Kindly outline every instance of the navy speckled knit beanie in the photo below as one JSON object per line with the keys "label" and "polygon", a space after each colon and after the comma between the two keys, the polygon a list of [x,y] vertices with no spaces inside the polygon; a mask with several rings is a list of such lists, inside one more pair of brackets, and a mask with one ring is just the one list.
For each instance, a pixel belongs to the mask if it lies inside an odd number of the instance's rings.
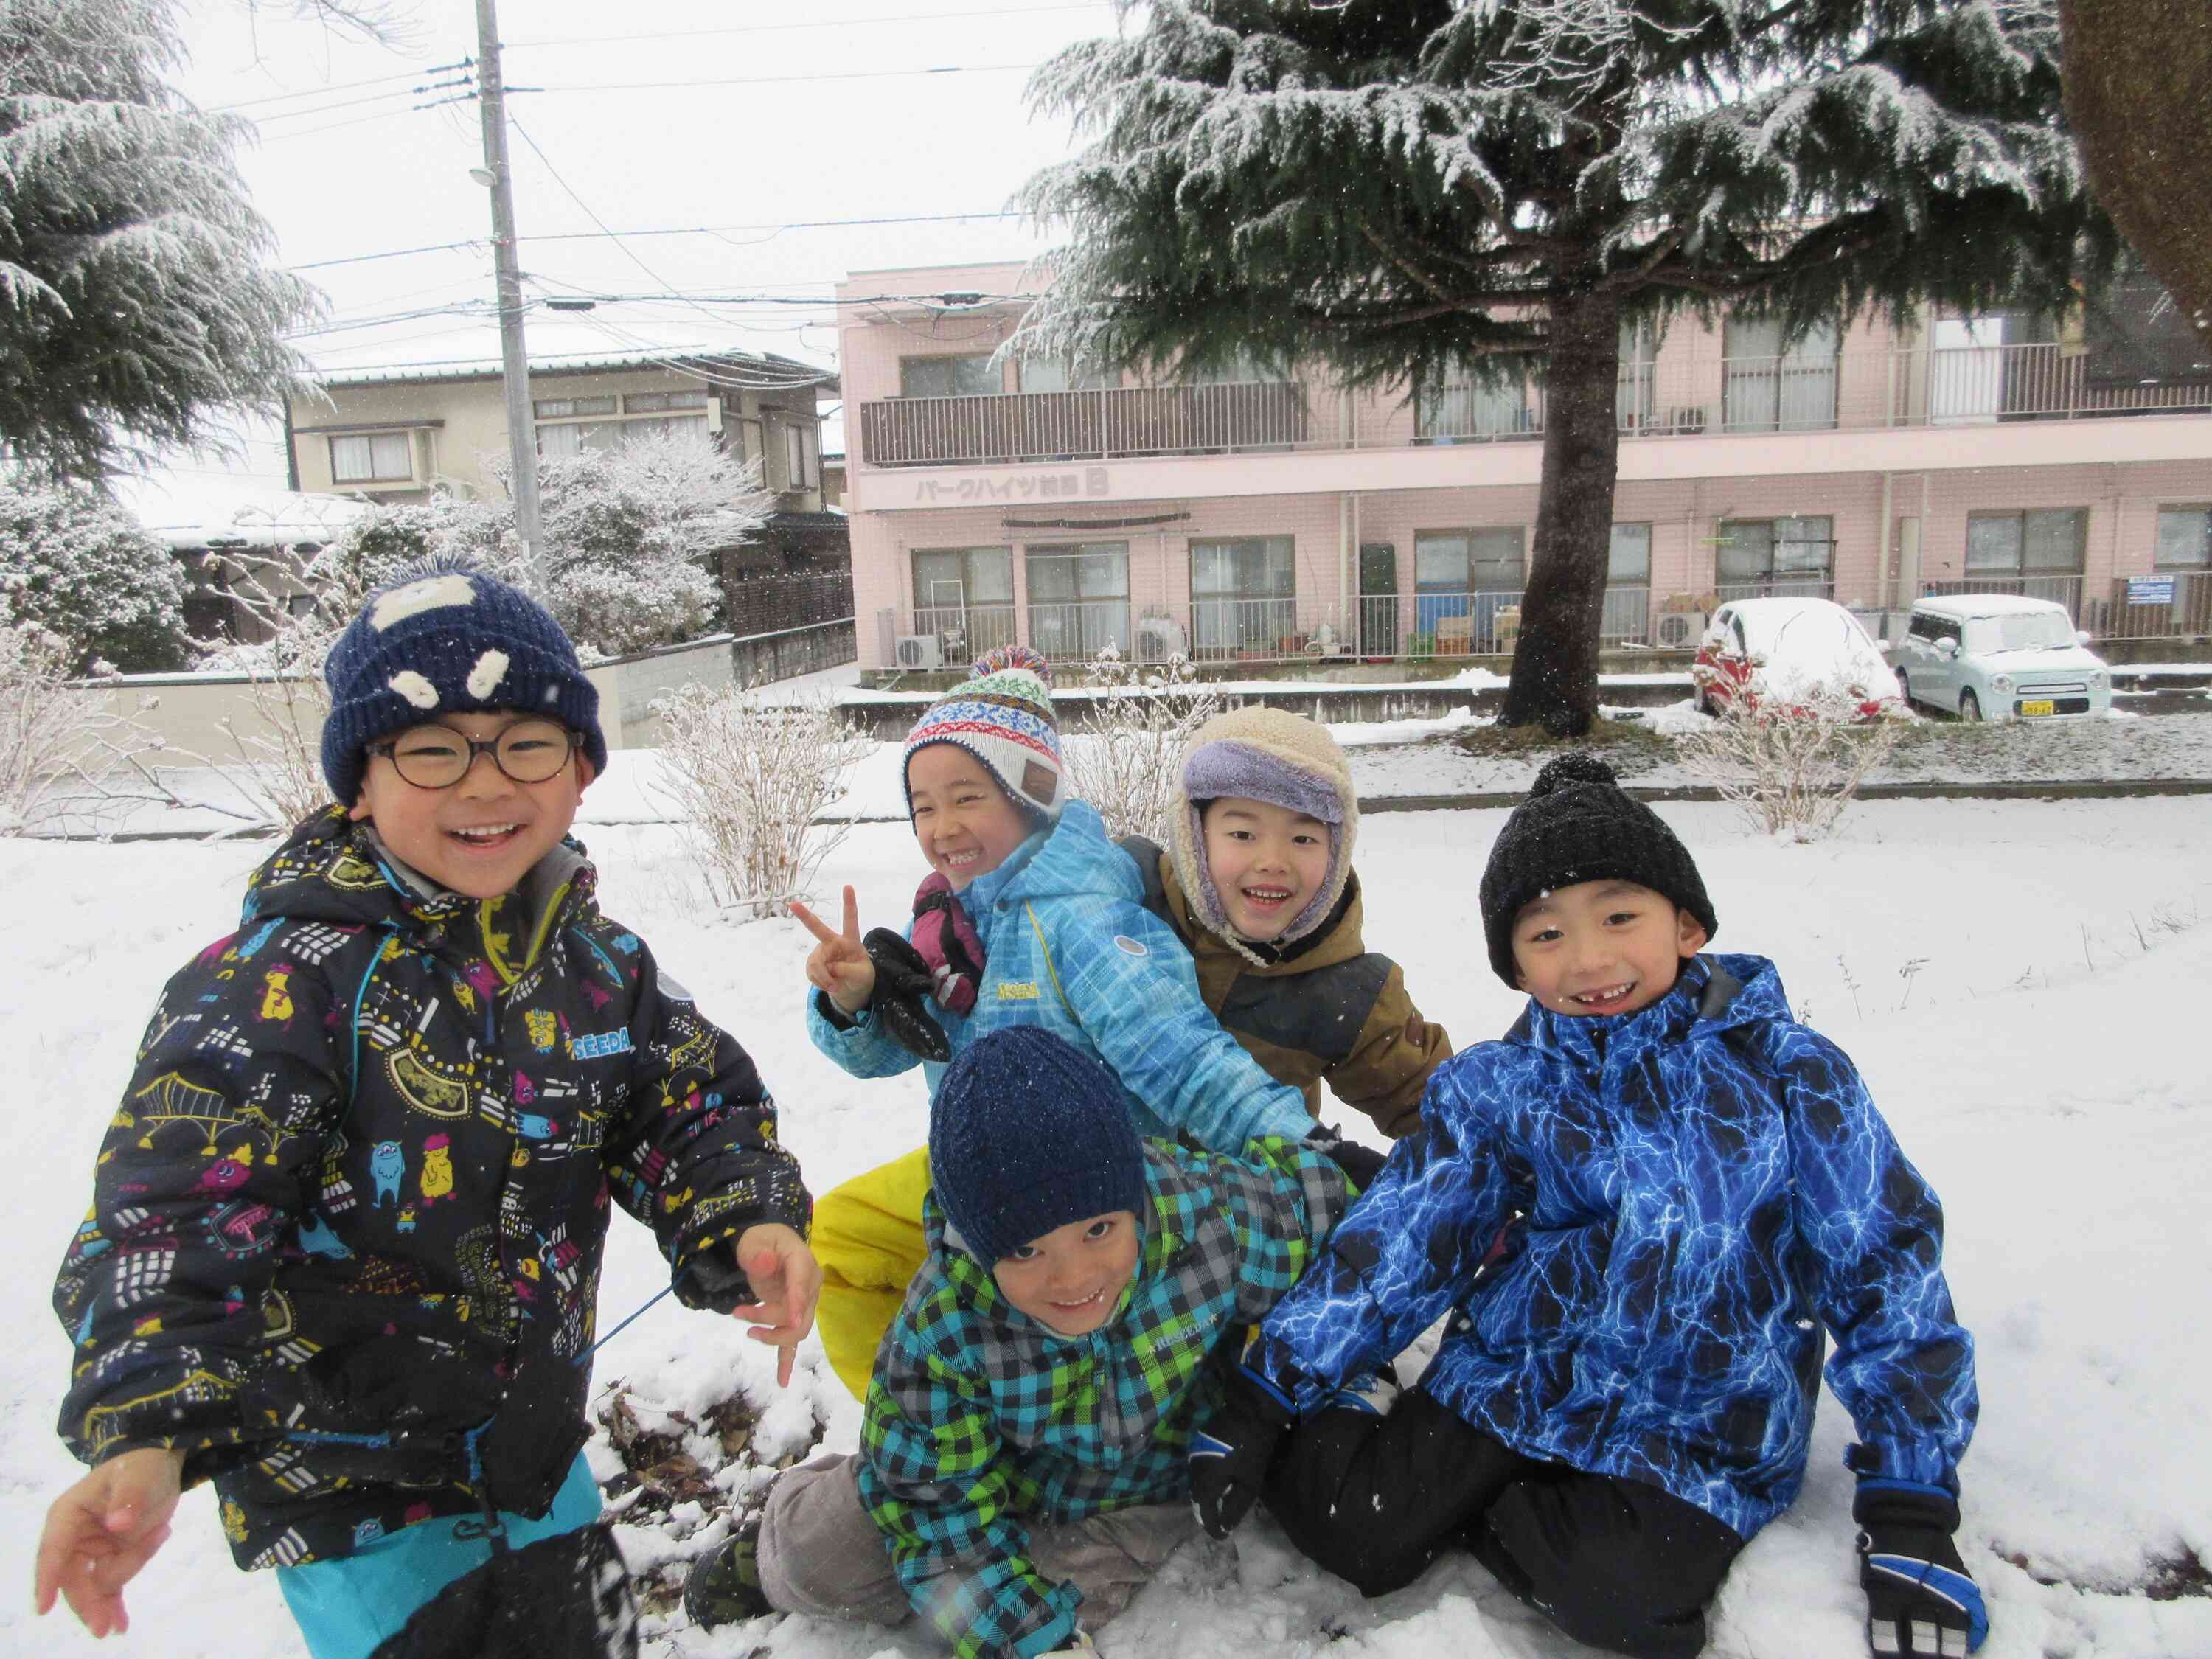
{"label": "navy speckled knit beanie", "polygon": [[969,1254],[988,1266],[1064,1224],[1118,1211],[1142,1212],[1146,1188],[1142,1144],[1115,1080],[1098,1063],[1041,1027],[1013,1026],[993,1032],[964,1048],[945,1070],[932,1104],[929,1138],[932,1182],[938,1200]]}
{"label": "navy speckled knit beanie", "polygon": [[366,765],[365,744],[445,714],[509,710],[551,715],[583,737],[583,751],[597,772],[605,771],[608,750],[598,720],[598,690],[586,678],[570,641],[550,613],[523,591],[483,571],[433,565],[372,592],[328,653],[324,671],[332,704],[321,738],[321,765],[336,801],[349,806],[357,798]]}
{"label": "navy speckled knit beanie", "polygon": [[1610,766],[1584,751],[1571,751],[1553,759],[1540,770],[1525,800],[1512,812],[1493,846],[1480,887],[1480,904],[1492,966],[1509,988],[1519,985],[1511,945],[1512,927],[1522,908],[1546,892],[1593,880],[1626,880],[1654,890],[1696,918],[1710,937],[1717,932],[1717,920],[1693,860],[1686,848],[1650,806],[1623,793]]}

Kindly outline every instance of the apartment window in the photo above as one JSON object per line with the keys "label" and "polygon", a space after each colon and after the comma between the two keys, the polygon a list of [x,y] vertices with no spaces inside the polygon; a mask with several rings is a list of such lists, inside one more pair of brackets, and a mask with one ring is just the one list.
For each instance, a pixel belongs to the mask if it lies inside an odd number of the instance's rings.
{"label": "apartment window", "polygon": [[1187,365],[1180,377],[1183,384],[1194,386],[1281,383],[1291,378],[1284,365],[1247,347],[1204,366]]}
{"label": "apartment window", "polygon": [[1072,367],[1065,362],[1040,359],[1021,361],[1017,370],[1021,391],[1026,394],[1110,389],[1119,386],[1119,375],[1109,370]]}
{"label": "apartment window", "polygon": [[793,422],[783,426],[784,489],[797,491],[809,488],[818,481],[817,471],[811,463],[815,436],[811,425]]}
{"label": "apartment window", "polygon": [[704,410],[708,405],[710,395],[705,389],[626,394],[623,398],[624,412],[631,415],[685,410]]}
{"label": "apartment window", "polygon": [[538,451],[542,459],[569,459],[586,452],[611,453],[621,449],[626,435],[626,423],[619,420],[563,422],[540,423],[536,428]]}
{"label": "apartment window", "polygon": [[1462,370],[1451,382],[1423,394],[1416,403],[1417,440],[1437,445],[1532,434],[1537,428],[1522,371],[1515,367],[1502,381],[1477,380],[1472,369]]}
{"label": "apartment window", "polygon": [[949,662],[962,662],[1015,639],[1012,550],[1005,546],[973,547],[915,550],[913,558],[915,633],[940,635]]}
{"label": "apartment window", "polygon": [[1191,542],[1189,550],[1195,647],[1218,653],[1238,650],[1273,650],[1295,631],[1294,538],[1289,535]]}
{"label": "apartment window", "polygon": [[2160,571],[2202,571],[2212,568],[2212,506],[2160,507],[2158,517],[2154,568]]}
{"label": "apartment window", "polygon": [[1120,541],[1029,547],[1026,555],[1029,642],[1051,659],[1087,659],[1109,645],[1127,655],[1130,648],[1128,545]]}
{"label": "apartment window", "polygon": [[1607,586],[1649,586],[1650,578],[1651,526],[1648,523],[1616,523],[1611,526],[1607,572]]}
{"label": "apartment window", "polygon": [[1653,425],[1656,419],[1656,357],[1657,347],[1656,325],[1648,322],[1623,322],[1620,328],[1620,359],[1617,409],[1618,422],[1623,430],[1636,430]]}
{"label": "apartment window", "polygon": [[2000,579],[2033,574],[2078,574],[2083,570],[2087,517],[2086,509],[2069,509],[1972,514],[1968,518],[1966,550],[1966,575],[1970,579]]}
{"label": "apartment window", "polygon": [[532,404],[535,415],[538,420],[561,419],[612,415],[617,412],[617,398],[611,395],[595,397],[538,399]]}
{"label": "apartment window", "polygon": [[1497,611],[1518,605],[1525,578],[1525,526],[1514,526],[1415,532],[1416,630],[1436,637],[1437,648],[1449,653],[1474,648],[1477,638],[1488,651]]}
{"label": "apartment window", "polygon": [[413,475],[412,443],[410,434],[404,432],[333,435],[329,440],[331,477],[335,484],[412,481]]}
{"label": "apartment window", "polygon": [[1005,386],[1001,371],[994,365],[989,354],[959,356],[939,356],[902,358],[900,367],[901,396],[911,398],[1002,396]]}
{"label": "apartment window", "polygon": [[1785,431],[1828,428],[1836,426],[1838,332],[1833,323],[1817,323],[1794,341],[1785,341],[1780,320],[1730,319],[1724,323],[1724,428],[1730,431]]}
{"label": "apartment window", "polygon": [[1832,519],[1826,515],[1723,520],[1719,526],[1717,580],[1726,599],[1771,594],[1826,596],[1832,580],[1833,559]]}

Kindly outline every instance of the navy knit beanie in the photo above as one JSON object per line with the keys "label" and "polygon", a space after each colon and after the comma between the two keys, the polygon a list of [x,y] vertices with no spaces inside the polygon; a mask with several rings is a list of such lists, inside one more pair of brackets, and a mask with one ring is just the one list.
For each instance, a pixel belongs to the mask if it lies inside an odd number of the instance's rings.
{"label": "navy knit beanie", "polygon": [[1650,807],[1622,791],[1610,766],[1585,751],[1569,751],[1540,768],[1526,799],[1511,813],[1492,849],[1480,886],[1480,904],[1492,966],[1509,988],[1519,985],[1511,945],[1512,927],[1521,910],[1544,893],[1595,880],[1625,880],[1654,890],[1696,918],[1710,937],[1717,932],[1717,919],[1693,860],[1683,844]]}
{"label": "navy knit beanie", "polygon": [[929,1137],[932,1182],[939,1202],[968,1253],[988,1267],[1063,1224],[1118,1211],[1142,1212],[1146,1188],[1142,1146],[1116,1083],[1103,1066],[1041,1027],[1012,1026],[993,1032],[964,1048],[945,1069],[932,1103]]}
{"label": "navy knit beanie", "polygon": [[321,739],[321,765],[336,801],[350,805],[359,794],[368,743],[448,714],[509,710],[550,715],[582,736],[584,752],[597,772],[605,771],[608,750],[598,720],[599,694],[583,671],[572,644],[552,615],[523,591],[483,571],[433,564],[371,593],[326,657],[324,672],[332,702]]}

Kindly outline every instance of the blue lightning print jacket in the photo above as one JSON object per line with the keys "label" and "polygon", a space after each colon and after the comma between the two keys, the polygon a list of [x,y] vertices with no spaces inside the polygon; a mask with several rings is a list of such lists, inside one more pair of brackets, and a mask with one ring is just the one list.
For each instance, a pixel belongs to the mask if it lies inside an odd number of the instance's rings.
{"label": "blue lightning print jacket", "polygon": [[[1504,1041],[1476,1045],[1440,1066],[1426,1091],[1421,1124],[1349,1214],[1316,1267],[1264,1322],[1256,1364],[1308,1410],[1334,1385],[1401,1349],[1440,1316],[1456,1311],[1420,1385],[1474,1425],[1527,1455],[1658,1486],[1749,1537],[1792,1503],[1801,1486],[1818,1389],[1822,1323],[1836,1340],[1826,1376],[1857,1425],[1849,1462],[1860,1474],[1950,1492],[1978,1412],[1971,1339],[1956,1322],[1941,1267],[1942,1212],[1838,1048],[1792,1018],[1775,968],[1764,957],[1720,954],[1686,963],[1676,988],[1649,1008],[1612,1018],[1559,1017],[1534,1003]],[[1474,1276],[1500,1224],[1516,1214],[1504,1257],[1477,1284]]]}
{"label": "blue lightning print jacket", "polygon": [[[1219,1024],[1203,1000],[1191,955],[1168,924],[1144,907],[1146,885],[1132,857],[1108,839],[1095,809],[1072,799],[1053,829],[1031,836],[996,869],[975,878],[960,896],[988,955],[975,1007],[965,1018],[932,1005],[955,1054],[992,1030],[1011,1024],[1041,1025],[1102,1062],[1118,1080],[1140,1135],[1172,1139],[1182,1131],[1206,1147],[1231,1151],[1263,1135],[1301,1139],[1314,1125],[1301,1091],[1274,1081]],[[894,1075],[922,1063],[882,1030],[866,1012],[842,1028],[825,1017],[820,995],[809,992],[806,1006],[810,1033],[817,1048],[849,1073],[868,1078]],[[941,1066],[926,1067],[933,1091]]]}
{"label": "blue lightning print jacket", "polygon": [[1333,1161],[1295,1142],[1269,1138],[1231,1158],[1148,1142],[1144,1237],[1132,1281],[1109,1322],[1088,1335],[1062,1337],[1007,1303],[989,1269],[958,1245],[933,1195],[924,1207],[930,1252],[884,1341],[867,1398],[857,1480],[912,1602],[965,1659],[1018,1659],[1068,1645],[1081,1596],[1071,1585],[1044,1580],[1027,1560],[1028,1524],[1187,1498],[1188,1436],[1197,1411],[1219,1399],[1205,1358],[1224,1332],[1258,1319],[1297,1279],[1346,1209],[1347,1183]]}

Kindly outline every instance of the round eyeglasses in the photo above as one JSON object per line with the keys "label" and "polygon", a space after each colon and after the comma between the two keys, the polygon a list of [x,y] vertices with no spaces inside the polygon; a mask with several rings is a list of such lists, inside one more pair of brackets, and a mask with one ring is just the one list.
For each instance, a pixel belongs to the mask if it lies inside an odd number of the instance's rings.
{"label": "round eyeglasses", "polygon": [[579,740],[574,732],[556,720],[531,717],[514,723],[489,740],[478,740],[449,726],[433,723],[410,728],[393,738],[366,745],[368,753],[388,757],[403,781],[422,789],[444,789],[462,781],[479,753],[490,755],[496,768],[511,781],[528,785],[550,780],[566,766]]}

